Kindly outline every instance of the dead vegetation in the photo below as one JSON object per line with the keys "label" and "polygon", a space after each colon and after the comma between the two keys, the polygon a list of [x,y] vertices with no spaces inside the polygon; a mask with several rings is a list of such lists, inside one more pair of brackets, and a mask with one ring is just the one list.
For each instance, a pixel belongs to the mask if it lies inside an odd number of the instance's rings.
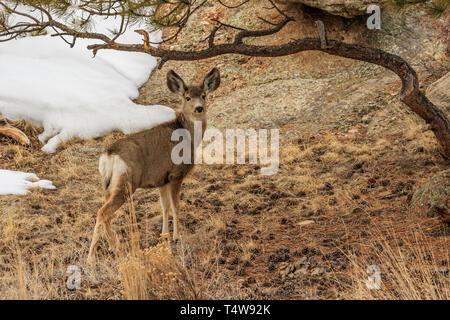
{"label": "dead vegetation", "polygon": [[[280,156],[280,170],[275,176],[260,176],[258,165],[201,165],[185,182],[182,190],[180,226],[183,240],[175,247],[159,236],[160,226],[151,223],[151,217],[160,213],[158,192],[139,191],[134,194],[134,206],[124,205],[114,223],[121,239],[122,251],[117,256],[108,251],[108,243],[103,239],[100,246],[98,266],[91,268],[85,264],[95,213],[103,201],[97,171],[97,158],[106,140],[117,139],[122,135],[112,134],[104,138],[66,145],[64,150],[52,156],[41,152],[36,143],[31,149],[13,145],[1,148],[2,157],[10,168],[32,171],[53,181],[58,190],[35,190],[25,197],[8,196],[1,199],[0,235],[0,295],[4,298],[33,299],[47,298],[58,299],[133,299],[260,298],[305,299],[313,298],[336,299],[448,299],[448,249],[449,229],[438,217],[425,219],[411,216],[408,205],[413,193],[432,174],[446,168],[446,162],[439,153],[431,135],[422,135],[413,139],[391,135],[372,140],[358,135],[302,135],[283,146]],[[81,289],[72,291],[66,288],[67,270],[68,265],[78,265],[82,271]],[[366,268],[371,265],[380,266],[382,286],[381,290],[368,290],[365,284],[369,275]],[[417,152],[417,144],[423,145],[423,151]],[[23,162],[30,154],[34,160]]]}
{"label": "dead vegetation", "polygon": [[[360,257],[353,253],[349,258],[355,273],[350,290],[353,299],[372,299],[433,300],[448,300],[450,292],[448,277],[449,271],[448,267],[449,261],[448,240],[440,239],[432,244],[426,235],[427,226],[422,226],[414,223],[409,231],[399,234],[388,226],[385,233],[378,229],[370,236],[377,241],[375,243],[359,250],[368,252]],[[372,266],[379,266],[379,287],[367,286],[367,281],[362,281],[367,274],[372,275],[374,271],[368,270],[368,263],[372,263]],[[406,233],[406,237],[402,236]]]}
{"label": "dead vegetation", "polygon": [[26,134],[20,130],[14,127],[5,119],[0,116],[0,135],[2,135],[10,138],[14,140],[23,145],[29,145],[30,141]]}

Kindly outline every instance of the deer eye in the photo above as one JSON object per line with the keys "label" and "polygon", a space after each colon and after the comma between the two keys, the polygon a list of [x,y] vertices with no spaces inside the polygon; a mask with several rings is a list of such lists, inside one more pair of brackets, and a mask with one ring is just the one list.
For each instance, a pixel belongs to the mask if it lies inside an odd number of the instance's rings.
{"label": "deer eye", "polygon": [[187,100],[185,101],[190,101],[192,99],[189,97],[184,98]]}
{"label": "deer eye", "polygon": [[206,98],[206,94],[203,94],[202,97],[203,100],[207,99]]}

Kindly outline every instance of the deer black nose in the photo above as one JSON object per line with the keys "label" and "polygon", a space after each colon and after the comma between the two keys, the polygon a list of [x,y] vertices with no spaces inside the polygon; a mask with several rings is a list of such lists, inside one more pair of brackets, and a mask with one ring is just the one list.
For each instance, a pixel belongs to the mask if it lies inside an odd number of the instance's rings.
{"label": "deer black nose", "polygon": [[203,107],[200,106],[195,108],[195,112],[200,113],[203,111]]}

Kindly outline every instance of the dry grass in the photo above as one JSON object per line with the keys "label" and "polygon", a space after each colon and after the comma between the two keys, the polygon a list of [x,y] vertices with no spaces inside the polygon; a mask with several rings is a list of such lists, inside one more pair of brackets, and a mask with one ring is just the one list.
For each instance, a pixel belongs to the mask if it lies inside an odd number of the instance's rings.
{"label": "dry grass", "polygon": [[[356,136],[341,137],[329,134],[310,140],[306,136],[285,145],[280,152],[280,172],[273,176],[261,176],[255,165],[201,166],[184,182],[180,223],[182,230],[182,241],[173,247],[160,233],[161,226],[150,224],[150,219],[160,211],[157,191],[138,191],[133,196],[135,200],[120,210],[113,221],[122,245],[120,252],[110,252],[106,241],[102,240],[97,265],[91,268],[85,262],[96,211],[103,202],[97,171],[97,157],[106,141],[116,140],[122,135],[112,134],[100,139],[66,145],[65,149],[51,156],[39,151],[36,144],[31,150],[16,145],[1,148],[2,155],[8,154],[7,167],[14,168],[18,162],[23,163],[22,170],[36,172],[39,176],[53,180],[58,190],[34,190],[25,197],[10,196],[0,199],[0,249],[0,297],[16,299],[180,299],[314,298],[369,299],[448,299],[448,282],[440,275],[448,265],[448,230],[436,219],[421,221],[408,216],[406,197],[414,191],[409,188],[403,197],[380,201],[380,196],[393,193],[400,186],[416,180],[418,185],[446,166],[428,134],[418,135],[413,123],[399,144],[398,135],[381,137],[368,141]],[[298,279],[280,281],[277,269],[279,250],[288,250],[292,262],[312,247],[321,252],[318,258],[337,250],[345,253],[349,260],[343,263],[330,260],[331,270],[319,278],[307,274]],[[382,290],[366,290],[367,266],[373,264],[375,258],[383,273]],[[82,269],[82,288],[73,291],[66,288],[67,268],[72,264]],[[424,147],[424,153],[413,152],[419,145]],[[389,232],[377,232],[385,225],[389,225]],[[313,224],[302,226],[300,222],[312,219]],[[367,185],[372,178],[375,182],[373,188]],[[417,227],[418,232],[405,232]]]}
{"label": "dry grass", "polygon": [[[373,244],[364,249],[371,255],[357,256],[353,254],[349,257],[354,269],[349,298],[353,299],[414,300],[448,300],[450,296],[449,259],[448,238],[443,238],[436,244],[432,244],[419,225],[411,231],[411,237],[403,237],[391,230],[387,231],[387,235],[377,234],[372,235]],[[372,260],[373,266],[378,266],[380,273],[380,288],[375,288],[367,285],[367,278],[374,273],[368,270],[367,261]]]}
{"label": "dry grass", "polygon": [[199,294],[186,268],[183,266],[179,256],[173,253],[169,238],[169,234],[162,234],[157,245],[145,249],[141,249],[135,209],[130,195],[129,208],[130,224],[129,231],[129,241],[128,250],[120,252],[119,271],[121,282],[124,288],[122,294],[124,299],[138,300],[147,299],[194,299],[199,298]]}

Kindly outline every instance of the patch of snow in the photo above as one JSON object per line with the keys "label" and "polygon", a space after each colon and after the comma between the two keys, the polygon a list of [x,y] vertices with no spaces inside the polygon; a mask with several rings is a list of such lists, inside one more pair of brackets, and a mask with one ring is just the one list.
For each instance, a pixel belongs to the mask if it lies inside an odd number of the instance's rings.
{"label": "patch of snow", "polygon": [[[86,48],[89,44],[102,42],[88,39],[78,39],[75,46],[71,48],[58,37],[51,37],[50,34],[43,36],[28,37],[1,43],[0,48],[0,113],[6,118],[13,120],[23,118],[45,129],[39,138],[45,144],[41,150],[54,153],[59,143],[74,137],[85,139],[97,137],[114,130],[130,133],[152,127],[175,118],[175,113],[171,108],[160,105],[143,106],[135,104],[132,100],[138,97],[138,89],[148,78],[157,63],[156,58],[144,53],[121,52],[110,50],[100,50],[94,59],[91,51]],[[95,22],[95,31],[112,30],[119,23],[118,19],[100,17]],[[140,28],[135,24],[131,30],[127,30],[117,41],[123,43],[142,43],[142,37],[132,30]],[[160,41],[162,32],[158,31],[151,34],[151,41]]]}
{"label": "patch of snow", "polygon": [[56,189],[52,182],[48,180],[41,180],[33,173],[27,173],[23,172],[6,170],[0,169],[0,195],[7,195],[11,194],[24,195],[28,193],[28,189],[38,187],[45,189]]}

